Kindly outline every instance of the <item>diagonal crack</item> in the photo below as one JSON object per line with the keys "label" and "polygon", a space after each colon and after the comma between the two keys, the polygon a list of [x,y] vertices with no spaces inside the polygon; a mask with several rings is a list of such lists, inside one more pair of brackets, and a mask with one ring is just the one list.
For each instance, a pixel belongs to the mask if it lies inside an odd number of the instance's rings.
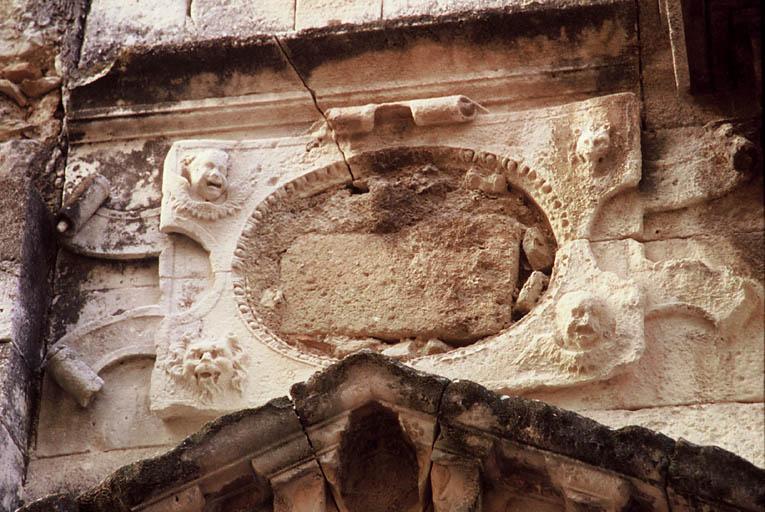
{"label": "diagonal crack", "polygon": [[321,462],[319,459],[318,453],[312,442],[310,437],[307,431],[306,426],[296,408],[295,401],[291,396],[290,401],[292,404],[292,409],[300,424],[303,433],[313,455],[313,457],[320,471],[325,484],[325,493],[334,506],[334,510],[340,511],[333,492],[332,491],[332,486],[327,477]]}
{"label": "diagonal crack", "polygon": [[351,180],[355,180],[351,167],[345,154],[337,139],[337,134],[325,112],[318,103],[315,91],[310,87],[305,79],[301,74],[280,40],[277,36],[273,36],[274,40],[286,62],[287,62],[300,80],[305,88],[309,93],[312,99],[315,108],[325,121],[326,125],[331,133],[331,138],[340,154],[351,178]]}

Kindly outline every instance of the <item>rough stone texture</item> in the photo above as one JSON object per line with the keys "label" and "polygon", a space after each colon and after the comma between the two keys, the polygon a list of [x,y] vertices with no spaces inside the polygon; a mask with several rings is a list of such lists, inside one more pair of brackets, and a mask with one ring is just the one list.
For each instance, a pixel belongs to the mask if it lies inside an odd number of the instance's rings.
{"label": "rough stone texture", "polygon": [[[160,445],[149,448],[132,448],[127,450],[99,451],[50,457],[38,458],[32,457],[29,461],[23,493],[24,503],[31,503],[52,493],[78,494],[84,490],[96,485],[108,475],[125,465],[144,459],[155,457],[171,449],[172,445]],[[61,465],[69,468],[64,476],[60,473],[60,469]]]}
{"label": "rough stone texture", "polygon": [[[141,446],[173,444],[209,416],[252,406],[285,393],[287,385],[365,346],[442,375],[475,379],[490,388],[663,430],[655,415],[672,412],[671,433],[706,442],[708,438],[756,459],[764,426],[753,418],[763,401],[763,215],[760,134],[759,9],[755,2],[707,0],[701,17],[688,1],[621,0],[465,1],[459,0],[189,2],[44,2],[12,0],[0,25],[0,114],[0,140],[26,136],[45,142],[11,142],[0,153],[3,171],[12,160],[12,195],[0,197],[0,218],[8,228],[0,236],[0,303],[26,303],[26,318],[43,318],[45,301],[36,302],[45,268],[19,266],[27,259],[17,242],[40,211],[20,177],[27,174],[49,208],[66,198],[82,178],[97,172],[111,180],[110,198],[60,252],[49,341],[53,350],[67,345],[106,383],[88,409],[82,409],[46,375],[28,486],[37,497],[70,481],[73,490],[88,486]],[[613,439],[567,413],[512,401],[543,428],[523,451],[506,438],[490,448],[486,436],[449,431],[449,439],[473,440],[486,466],[450,464],[447,442],[439,446],[432,478],[435,511],[483,502],[488,510],[509,508],[507,494],[480,486],[482,478],[500,478],[513,463],[532,469],[551,499],[511,503],[516,509],[545,510],[543,503],[616,510],[633,485],[641,496],[627,506],[639,509],[657,498],[637,473],[591,472],[571,444],[628,466],[626,451],[653,441],[628,428]],[[408,209],[377,203],[357,217],[337,211],[376,196],[417,209],[430,192],[397,195],[412,183],[387,184],[395,193],[379,194],[372,176],[419,153],[418,167],[433,164],[440,148],[453,147],[466,197],[480,197],[474,211],[501,204],[508,188],[538,205],[554,236],[555,256],[517,244],[515,233],[493,217],[470,216],[472,203],[434,202],[429,222],[387,232],[350,232],[342,227],[388,211],[388,224],[407,220]],[[303,488],[317,504],[343,499],[364,510],[379,505],[356,493],[366,482],[342,478],[365,467],[348,456],[378,436],[388,440],[399,458],[412,462],[411,431],[421,427],[420,418],[398,427],[389,404],[348,411],[347,438],[338,441],[338,474],[330,494],[315,465],[303,468],[304,478],[269,475],[275,506],[287,508]],[[0,305],[0,339],[11,339],[27,362],[38,360],[43,347],[34,325],[18,325],[36,341],[31,350],[6,323],[11,308]],[[406,463],[389,506],[406,508],[423,462]],[[332,208],[279,210],[285,194],[316,202],[331,189]],[[534,268],[544,268],[548,289],[532,302],[521,289]],[[675,509],[694,508],[682,475],[669,493]],[[582,435],[557,432],[563,445],[545,441],[548,414]],[[369,448],[369,460],[388,469],[395,458]],[[176,496],[192,500],[217,492],[190,486]],[[64,100],[68,145],[55,145],[61,129]],[[278,213],[311,230],[299,233]],[[586,502],[575,489],[591,490],[595,501]],[[173,507],[172,496],[163,496],[156,507]],[[38,210],[23,212],[16,194]],[[746,502],[729,496],[728,505],[747,508]],[[729,412],[727,402],[751,402]],[[87,463],[90,472],[66,470]],[[3,394],[19,390],[2,382]]]}
{"label": "rough stone texture", "polygon": [[33,374],[13,343],[6,342],[0,342],[0,374],[3,378],[0,382],[0,404],[2,404],[2,415],[0,421],[14,441],[16,448],[24,452],[26,448],[30,423],[30,410],[32,406],[33,391],[35,386]]}
{"label": "rough stone texture", "polygon": [[[459,346],[498,332],[510,325],[514,290],[520,287],[529,270],[520,266],[522,232],[535,226],[541,238],[553,238],[540,213],[522,194],[505,190],[497,194],[482,194],[460,186],[461,171],[443,168],[406,166],[355,182],[351,189],[345,188],[294,205],[288,204],[268,214],[251,239],[260,241],[245,258],[248,282],[258,283],[247,288],[251,303],[273,330],[310,347],[321,347],[323,336],[375,337],[390,342],[406,338],[439,339]],[[264,301],[264,294],[277,294],[286,298],[273,303]]]}
{"label": "rough stone texture", "polygon": [[354,355],[292,388],[295,403],[284,397],[256,409],[241,411],[215,420],[165,454],[125,466],[86,492],[53,495],[20,510],[112,511],[145,510],[202,510],[208,507],[255,510],[345,510],[352,511],[419,510],[432,503],[436,511],[453,511],[480,503],[487,512],[507,511],[510,505],[549,511],[571,510],[571,506],[600,510],[757,510],[765,499],[765,471],[720,448],[698,446],[635,427],[613,430],[581,416],[538,402],[496,395],[470,381],[455,382],[418,372],[377,354],[366,352]]}
{"label": "rough stone texture", "polygon": [[19,448],[16,442],[6,429],[4,425],[0,424],[0,506],[4,510],[13,510],[19,503],[21,496],[25,467],[24,458],[24,454]]}
{"label": "rough stone texture", "polygon": [[309,28],[318,28],[343,24],[359,24],[380,20],[383,7],[383,0],[296,0],[295,27],[298,30]]}
{"label": "rough stone texture", "polygon": [[49,273],[55,249],[47,208],[34,186],[34,178],[43,174],[50,151],[50,146],[30,141],[13,141],[0,144],[0,185],[5,191],[0,199],[0,220],[5,228],[0,239],[0,287],[2,294],[0,301],[0,424],[4,438],[0,445],[3,473],[0,489],[0,499],[4,508],[9,509],[15,506],[20,495],[21,479],[24,474],[33,403],[37,390],[37,373],[42,360],[48,308],[50,298]]}
{"label": "rough stone texture", "polygon": [[765,439],[746,435],[747,432],[761,432],[765,430],[763,404],[721,403],[715,404],[654,408],[648,408],[635,411],[617,410],[591,411],[580,411],[581,414],[613,428],[619,428],[631,425],[640,425],[673,438],[682,438],[697,445],[715,445],[742,456],[759,467],[765,467]]}

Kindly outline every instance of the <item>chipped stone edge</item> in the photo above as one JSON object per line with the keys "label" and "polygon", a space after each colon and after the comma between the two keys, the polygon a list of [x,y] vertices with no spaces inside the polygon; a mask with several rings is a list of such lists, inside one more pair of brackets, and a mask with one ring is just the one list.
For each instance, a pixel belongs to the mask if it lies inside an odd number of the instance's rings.
{"label": "chipped stone edge", "polygon": [[[321,421],[326,414],[334,412],[328,403],[339,397],[341,385],[352,381],[352,372],[366,368],[405,382],[412,388],[424,387],[431,391],[420,397],[401,397],[405,404],[427,414],[435,415],[440,428],[470,426],[471,420],[459,415],[477,404],[496,420],[493,427],[471,427],[474,431],[571,458],[589,465],[639,479],[673,496],[741,510],[759,510],[765,500],[765,471],[734,454],[714,446],[698,446],[681,439],[676,441],[648,429],[634,426],[613,430],[590,419],[539,401],[501,396],[471,381],[454,381],[417,371],[385,356],[369,351],[361,351],[292,387],[292,400],[286,397],[277,398],[258,408],[239,411],[214,420],[167,453],[122,467],[96,486],[78,495],[54,494],[21,508],[18,512],[62,510],[69,512],[127,511],[161,499],[171,490],[187,488],[204,476],[199,464],[193,460],[193,450],[226,435],[225,429],[248,419],[275,417],[284,435],[292,434],[298,419],[307,439],[305,421]],[[277,445],[280,441],[265,434],[265,446]],[[436,409],[428,410],[428,397],[437,397]],[[255,442],[252,449],[262,451],[263,445]],[[256,440],[261,432],[251,432],[251,439]]]}

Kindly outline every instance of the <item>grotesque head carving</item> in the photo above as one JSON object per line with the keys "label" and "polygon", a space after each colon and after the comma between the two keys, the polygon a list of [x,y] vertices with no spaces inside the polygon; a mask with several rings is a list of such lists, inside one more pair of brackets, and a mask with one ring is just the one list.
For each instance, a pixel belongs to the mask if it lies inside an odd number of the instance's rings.
{"label": "grotesque head carving", "polygon": [[208,149],[184,159],[183,176],[189,183],[189,193],[196,200],[211,202],[219,202],[225,199],[228,187],[228,178],[229,156],[226,152],[216,149]]}
{"label": "grotesque head carving", "polygon": [[583,291],[576,291],[565,294],[556,305],[556,321],[559,333],[558,344],[563,348],[570,351],[581,352],[590,350],[610,337],[614,329],[604,303],[589,292]]}
{"label": "grotesque head carving", "polygon": [[243,352],[235,336],[229,334],[224,342],[220,342],[204,338],[192,341],[186,336],[182,337],[172,348],[171,361],[168,368],[169,373],[183,381],[198,392],[202,401],[209,402],[214,396],[224,392],[228,387],[241,393],[246,375],[243,366]]}
{"label": "grotesque head carving", "polygon": [[602,161],[608,153],[611,145],[610,126],[606,123],[605,125],[591,126],[585,129],[580,133],[576,143],[576,154],[583,162],[591,164],[596,164]]}

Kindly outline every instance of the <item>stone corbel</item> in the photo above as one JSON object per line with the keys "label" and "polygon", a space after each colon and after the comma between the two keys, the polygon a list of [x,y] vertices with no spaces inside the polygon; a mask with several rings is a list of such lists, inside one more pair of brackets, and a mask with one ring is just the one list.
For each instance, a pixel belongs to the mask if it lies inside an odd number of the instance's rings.
{"label": "stone corbel", "polygon": [[[292,393],[296,408],[340,512],[367,509],[371,500],[385,499],[390,509],[405,512],[422,512],[427,500],[432,448],[435,435],[438,401],[445,382],[439,378],[432,379],[401,365],[393,365],[380,356],[362,352],[348,357],[333,367],[335,371],[327,372],[293,387]],[[378,478],[362,477],[361,461],[366,465],[377,463]]]}
{"label": "stone corbel", "polygon": [[547,465],[553,483],[559,487],[565,501],[566,512],[575,512],[591,510],[601,510],[605,512],[620,512],[627,503],[630,497],[629,486],[625,480],[613,475],[587,467],[570,464],[563,467],[557,460],[548,457]]}
{"label": "stone corbel", "polygon": [[434,452],[430,478],[431,480],[434,512],[478,512],[482,510],[482,497],[480,464],[475,461],[462,459],[439,452]]}
{"label": "stone corbel", "polygon": [[260,451],[251,459],[250,463],[254,471],[265,478],[269,482],[273,495],[273,512],[336,512],[332,499],[328,494],[326,481],[302,430],[293,433],[278,445],[267,451]]}
{"label": "stone corbel", "polygon": [[316,461],[311,462],[270,479],[273,493],[273,512],[338,512],[331,497],[327,494],[326,482]]}
{"label": "stone corbel", "polygon": [[173,494],[165,498],[139,509],[142,512],[202,512],[205,505],[205,499],[203,494],[198,485],[192,485]]}
{"label": "stone corbel", "polygon": [[371,104],[360,106],[334,108],[327,110],[326,117],[328,125],[336,134],[341,136],[371,133],[375,128],[378,121],[384,121],[401,117],[410,118],[416,126],[430,126],[465,123],[473,121],[479,112],[488,112],[484,107],[467,97],[460,95],[448,96],[389,103]]}

